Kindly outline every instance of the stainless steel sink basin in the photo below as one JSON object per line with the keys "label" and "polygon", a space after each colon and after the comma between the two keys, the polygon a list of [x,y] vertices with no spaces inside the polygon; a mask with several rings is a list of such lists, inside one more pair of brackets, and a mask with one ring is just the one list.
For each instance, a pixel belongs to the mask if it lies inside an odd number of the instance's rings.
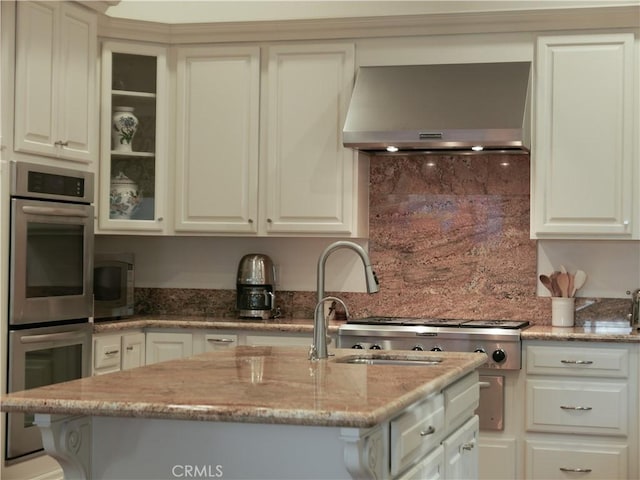
{"label": "stainless steel sink basin", "polygon": [[358,355],[354,356],[349,356],[341,358],[335,360],[336,363],[343,363],[367,365],[387,365],[410,366],[428,366],[439,365],[443,360],[439,358],[430,358],[412,357],[373,355]]}

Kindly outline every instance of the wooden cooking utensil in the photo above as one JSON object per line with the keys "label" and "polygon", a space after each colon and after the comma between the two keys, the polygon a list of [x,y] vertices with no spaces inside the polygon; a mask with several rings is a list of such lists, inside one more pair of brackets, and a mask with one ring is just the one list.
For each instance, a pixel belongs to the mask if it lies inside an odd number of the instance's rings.
{"label": "wooden cooking utensil", "polygon": [[569,291],[569,278],[567,273],[560,273],[557,277],[557,283],[561,293],[562,298],[563,297],[568,297],[570,292]]}
{"label": "wooden cooking utensil", "polygon": [[542,284],[548,289],[552,296],[555,296],[553,288],[551,279],[547,275],[541,274],[539,278]]}

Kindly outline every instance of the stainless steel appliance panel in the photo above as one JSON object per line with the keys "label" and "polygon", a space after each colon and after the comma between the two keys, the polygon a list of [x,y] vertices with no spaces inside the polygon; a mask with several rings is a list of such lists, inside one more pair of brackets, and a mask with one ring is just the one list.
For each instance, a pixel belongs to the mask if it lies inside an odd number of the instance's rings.
{"label": "stainless steel appliance panel", "polygon": [[91,317],[93,309],[93,257],[94,235],[94,208],[90,205],[12,198],[11,203],[10,270],[10,303],[9,318],[11,326]]}
{"label": "stainless steel appliance panel", "polygon": [[[9,331],[9,363],[11,367],[8,373],[8,387],[9,393],[63,382],[89,376],[91,372],[92,325],[87,322],[83,323]],[[10,460],[37,452],[43,448],[39,430],[33,423],[33,414],[11,413],[7,415],[7,437],[5,458]]]}
{"label": "stainless steel appliance panel", "polygon": [[480,430],[485,431],[500,431],[504,430],[504,384],[505,380],[504,376],[498,375],[485,375],[481,373],[479,378],[480,386],[480,399],[479,406],[475,413],[479,416],[480,422]]}

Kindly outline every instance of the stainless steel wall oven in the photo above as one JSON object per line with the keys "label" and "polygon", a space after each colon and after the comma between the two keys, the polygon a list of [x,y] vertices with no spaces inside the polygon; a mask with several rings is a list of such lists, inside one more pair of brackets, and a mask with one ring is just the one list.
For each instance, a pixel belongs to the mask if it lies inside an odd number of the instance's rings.
{"label": "stainless steel wall oven", "polygon": [[[93,298],[94,218],[92,173],[52,167],[23,162],[13,162],[11,166],[11,186],[9,289],[8,380],[7,391],[11,392],[49,385],[90,375]],[[5,460],[23,459],[43,449],[39,431],[32,423],[32,415],[11,413],[7,415],[7,432]]]}

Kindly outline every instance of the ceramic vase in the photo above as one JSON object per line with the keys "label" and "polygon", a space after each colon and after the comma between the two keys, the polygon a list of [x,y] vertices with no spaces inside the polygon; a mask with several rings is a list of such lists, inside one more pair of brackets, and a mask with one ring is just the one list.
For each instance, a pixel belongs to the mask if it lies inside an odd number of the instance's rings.
{"label": "ceramic vase", "polygon": [[136,182],[126,176],[123,172],[119,172],[116,176],[111,179],[110,198],[110,219],[131,219],[133,215],[139,207],[142,200],[142,194]]}
{"label": "ceramic vase", "polygon": [[137,130],[139,122],[137,118],[134,114],[134,107],[117,106],[119,107],[114,107],[114,112],[112,118],[112,135],[113,151],[124,152],[131,152],[133,138]]}

